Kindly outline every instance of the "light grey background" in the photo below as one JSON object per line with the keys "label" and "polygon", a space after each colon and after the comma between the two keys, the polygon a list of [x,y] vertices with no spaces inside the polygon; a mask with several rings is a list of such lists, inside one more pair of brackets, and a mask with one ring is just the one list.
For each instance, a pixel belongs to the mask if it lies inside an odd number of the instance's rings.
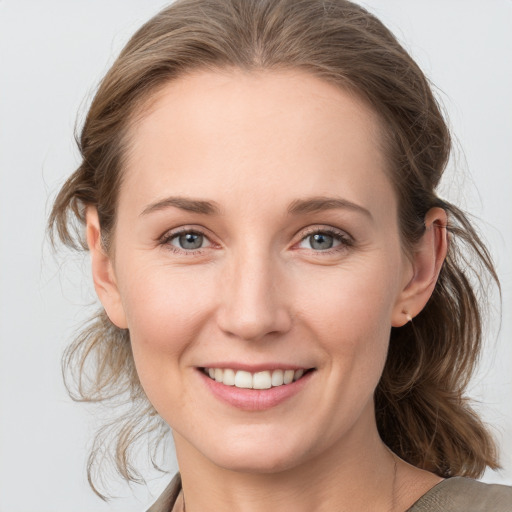
{"label": "light grey background", "polygon": [[[72,135],[77,112],[85,112],[99,79],[127,39],[138,26],[167,3],[161,0],[0,0],[0,451],[0,512],[121,511],[143,511],[151,496],[148,489],[117,488],[120,499],[105,505],[88,488],[85,477],[85,459],[97,413],[90,407],[72,403],[63,389],[60,372],[60,353],[85,315],[84,305],[94,302],[88,271],[88,258],[62,251],[56,259],[49,251],[44,231],[51,198],[78,162]],[[470,391],[485,419],[493,425],[502,449],[503,472],[486,474],[485,480],[512,484],[512,322],[512,87],[512,0],[372,0],[364,3],[394,30],[439,89],[439,97],[447,111],[459,145],[443,190],[445,196],[462,204],[484,221],[479,224],[495,256],[503,286],[503,319],[500,333],[494,321],[480,369]],[[150,487],[156,493],[168,479],[151,476]]]}

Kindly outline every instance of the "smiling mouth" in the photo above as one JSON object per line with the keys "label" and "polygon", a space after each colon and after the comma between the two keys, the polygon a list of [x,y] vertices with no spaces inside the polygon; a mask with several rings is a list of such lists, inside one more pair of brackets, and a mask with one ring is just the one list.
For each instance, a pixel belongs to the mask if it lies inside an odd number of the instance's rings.
{"label": "smiling mouth", "polygon": [[213,380],[227,386],[232,386],[237,388],[261,390],[288,385],[300,379],[308,373],[314,370],[314,368],[307,369],[289,370],[279,369],[262,371],[253,373],[246,371],[240,370],[213,368],[202,368],[202,371]]}

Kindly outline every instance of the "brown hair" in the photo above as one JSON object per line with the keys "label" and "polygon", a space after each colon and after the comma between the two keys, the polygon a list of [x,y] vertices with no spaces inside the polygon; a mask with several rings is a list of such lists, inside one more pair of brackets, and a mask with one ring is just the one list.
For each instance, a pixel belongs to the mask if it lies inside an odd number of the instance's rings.
{"label": "brown hair", "polygon": [[[48,224],[68,246],[85,245],[82,239],[85,205],[93,205],[98,209],[103,241],[107,250],[116,215],[116,201],[128,146],[126,131],[132,121],[159,87],[193,69],[237,67],[245,70],[299,68],[359,95],[378,113],[384,125],[390,174],[398,196],[401,235],[405,247],[411,249],[424,232],[424,216],[431,207],[440,206],[449,213],[450,250],[429,303],[413,322],[392,331],[387,362],[375,395],[377,424],[383,441],[404,460],[444,477],[459,475],[478,477],[487,466],[498,467],[493,440],[463,395],[479,355],[482,333],[482,297],[477,297],[477,288],[485,295],[485,276],[498,282],[489,253],[463,212],[438,197],[435,192],[451,151],[450,134],[425,75],[386,27],[363,8],[346,0],[179,0],[150,20],[132,37],[102,81],[88,113],[78,142],[83,162],[59,191]],[[149,403],[140,386],[131,354],[129,332],[113,326],[103,310],[83,329],[66,353],[62,365],[75,376],[77,386],[71,395],[78,400],[108,402],[124,397],[131,407],[125,415],[100,431],[89,460],[89,476],[98,457],[102,455],[102,437],[112,428],[116,435],[115,464],[125,479],[136,480],[140,477],[130,462],[129,452],[134,440],[153,432],[161,441],[167,429]]]}

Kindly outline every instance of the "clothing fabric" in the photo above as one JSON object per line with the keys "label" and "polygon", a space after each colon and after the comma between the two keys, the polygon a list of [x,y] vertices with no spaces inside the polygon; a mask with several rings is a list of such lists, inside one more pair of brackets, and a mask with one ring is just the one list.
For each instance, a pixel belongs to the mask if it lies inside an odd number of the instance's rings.
{"label": "clothing fabric", "polygon": [[472,479],[460,477],[454,477],[442,481],[421,497],[407,512],[512,512],[512,487],[494,484],[485,484]]}
{"label": "clothing fabric", "polygon": [[[494,484],[485,484],[472,479],[460,477],[454,477],[442,481],[425,494],[410,508],[405,512],[512,512],[512,487]],[[181,476],[177,474],[153,505],[146,512],[171,512],[181,490]]]}
{"label": "clothing fabric", "polygon": [[181,477],[179,473],[177,473],[162,493],[153,504],[146,512],[172,512],[175,503],[181,490]]}

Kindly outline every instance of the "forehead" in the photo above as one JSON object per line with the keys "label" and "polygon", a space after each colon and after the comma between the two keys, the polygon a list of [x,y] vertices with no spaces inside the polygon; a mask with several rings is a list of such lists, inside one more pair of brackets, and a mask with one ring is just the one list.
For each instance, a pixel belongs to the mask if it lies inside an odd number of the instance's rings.
{"label": "forehead", "polygon": [[[218,71],[197,71],[169,82],[153,96],[129,131],[130,141],[123,186],[128,194],[130,189],[136,190],[141,203],[166,194],[208,197],[212,194],[220,195],[219,200],[234,201],[234,193],[244,205],[278,196],[284,201],[312,195],[338,195],[368,203],[379,202],[384,191],[394,196],[385,172],[386,164],[382,147],[381,126],[378,117],[359,97],[301,70],[247,72],[240,70]],[[122,191],[120,201],[127,194]]]}

